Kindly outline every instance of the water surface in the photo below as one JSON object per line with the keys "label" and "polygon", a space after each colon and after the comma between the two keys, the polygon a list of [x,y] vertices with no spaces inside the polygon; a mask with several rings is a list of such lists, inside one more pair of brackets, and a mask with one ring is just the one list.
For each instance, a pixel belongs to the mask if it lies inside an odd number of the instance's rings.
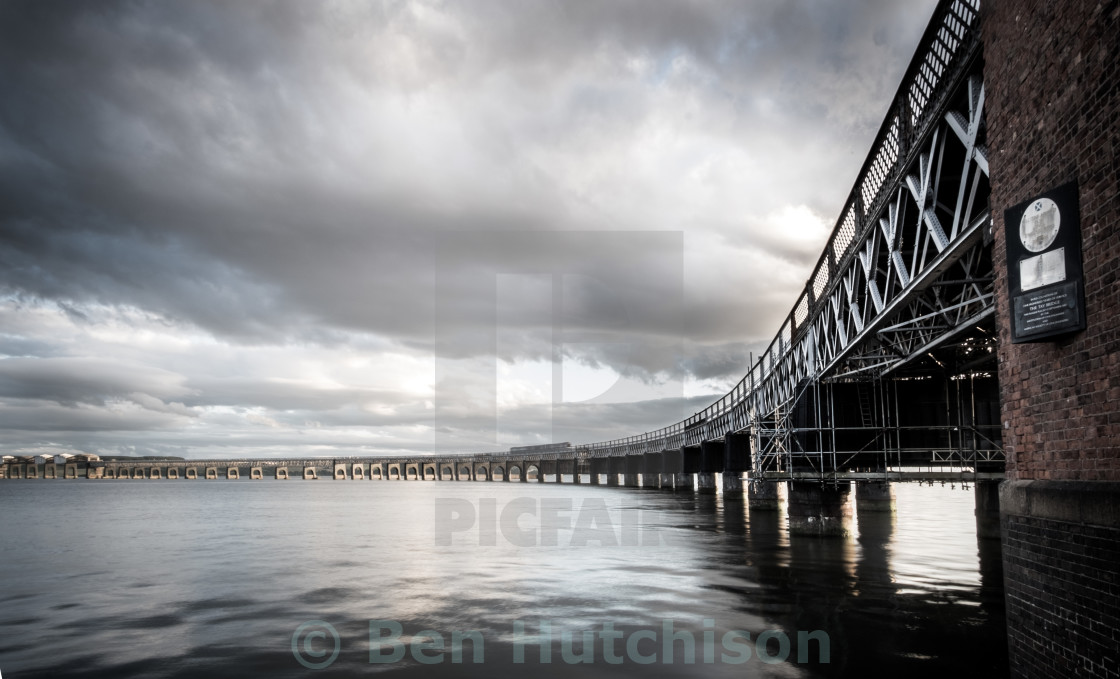
{"label": "water surface", "polygon": [[[743,504],[691,493],[548,484],[341,481],[169,481],[8,480],[0,482],[0,550],[0,671],[7,677],[343,676],[383,672],[390,676],[684,676],[787,677],[864,676],[1001,676],[1007,673],[999,542],[976,538],[971,490],[898,484],[897,514],[856,516],[852,538],[789,537],[784,513],[749,512]],[[424,629],[440,634],[449,646],[453,632],[477,632],[483,641],[483,663],[473,665],[472,644],[461,644],[464,663],[454,664],[450,648],[420,652],[437,664],[420,664],[407,651],[401,661],[370,664],[370,620],[381,635],[399,623],[403,645]],[[694,663],[686,663],[686,641],[675,642],[673,663],[666,663],[663,644],[667,624],[696,640]],[[827,633],[829,662],[822,663],[820,643],[808,643],[804,663],[797,658],[798,631]],[[724,647],[724,635],[736,630],[750,634],[748,660]],[[561,643],[567,633],[569,652],[579,655],[585,633],[591,636],[590,664],[566,664]],[[323,670],[308,670],[295,655],[314,665],[329,660],[334,642],[325,626],[338,634],[338,656]],[[529,637],[551,627],[548,663]],[[760,658],[756,642],[768,631],[767,659]],[[781,661],[780,635],[790,640],[789,657]],[[712,639],[713,663],[705,663],[705,638]],[[513,663],[516,643],[524,653],[524,664]],[[533,509],[508,524],[513,509]],[[617,631],[622,640],[602,640],[607,629]],[[625,642],[636,635],[633,658]]]}

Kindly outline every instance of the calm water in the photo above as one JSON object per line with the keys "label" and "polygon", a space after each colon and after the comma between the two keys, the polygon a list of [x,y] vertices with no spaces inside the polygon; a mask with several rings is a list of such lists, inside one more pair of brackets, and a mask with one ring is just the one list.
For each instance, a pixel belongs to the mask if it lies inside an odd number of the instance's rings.
{"label": "calm water", "polygon": [[[552,484],[252,481],[1,481],[0,670],[4,677],[344,676],[385,672],[390,676],[697,676],[774,677],[854,676],[957,677],[1007,675],[998,541],[976,540],[972,491],[900,483],[896,516],[857,516],[853,538],[790,538],[784,514],[755,512],[713,496]],[[326,670],[305,669],[293,651],[293,635],[308,621],[328,622],[338,637],[338,655]],[[299,630],[294,649],[310,664],[327,662],[335,643],[326,627],[314,622]],[[399,623],[401,648],[443,662],[421,665],[407,651],[401,661],[370,664],[372,619],[377,634],[389,637]],[[473,644],[460,642],[463,664],[452,664],[452,632],[478,632],[483,663],[473,664]],[[687,641],[672,642],[674,663],[664,662],[664,626],[695,640],[694,664],[684,663]],[[827,632],[830,662],[821,664],[819,640],[805,643],[805,662],[798,662],[798,630]],[[551,627],[551,662],[544,664],[531,636]],[[561,641],[578,657],[586,632],[591,664],[566,664]],[[445,651],[422,649],[422,629],[444,637]],[[377,646],[378,656],[391,661],[393,645]],[[705,633],[711,640],[713,664],[705,663]],[[790,641],[788,658],[782,662],[782,637]],[[525,664],[513,664],[515,649],[522,650]]]}

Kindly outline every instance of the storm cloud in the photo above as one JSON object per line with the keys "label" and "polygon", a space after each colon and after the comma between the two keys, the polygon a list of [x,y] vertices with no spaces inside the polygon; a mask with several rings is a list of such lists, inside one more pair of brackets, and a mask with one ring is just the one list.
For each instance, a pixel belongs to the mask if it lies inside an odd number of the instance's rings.
{"label": "storm cloud", "polygon": [[[845,199],[935,3],[879,0],[840,3],[776,0],[754,2],[293,2],[6,2],[0,5],[0,328],[0,418],[5,452],[60,448],[215,456],[254,454],[348,454],[432,450],[439,427],[456,428],[468,449],[541,442],[562,431],[591,439],[622,436],[688,415],[738,380],[790,310]],[[582,404],[554,397],[582,385]]]}

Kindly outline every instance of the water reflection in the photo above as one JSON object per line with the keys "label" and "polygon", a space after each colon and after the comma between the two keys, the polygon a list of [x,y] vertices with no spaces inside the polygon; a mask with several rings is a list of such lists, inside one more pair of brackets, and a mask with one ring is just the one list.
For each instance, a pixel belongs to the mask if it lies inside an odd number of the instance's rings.
{"label": "water reflection", "polygon": [[[378,671],[425,676],[570,675],[580,670],[613,676],[926,676],[1007,674],[999,540],[976,539],[971,492],[935,487],[899,486],[896,513],[856,513],[854,534],[844,538],[790,537],[784,511],[752,511],[719,495],[559,485],[299,482],[281,484],[157,482],[58,483],[26,481],[4,483],[0,506],[9,528],[0,535],[0,578],[8,584],[0,599],[0,667],[19,676],[307,676],[290,651],[293,632],[304,620],[328,620],[344,642],[338,659],[322,676]],[[719,641],[726,632],[783,630],[795,642],[799,631],[825,630],[830,638],[831,663],[806,662],[725,664],[606,664],[603,643],[595,647],[593,666],[563,664],[559,640],[611,626],[625,634],[659,631],[666,620],[701,643],[708,632]],[[485,637],[486,665],[423,665],[407,657],[395,664],[369,665],[369,620],[392,619],[409,635],[424,631],[478,630]],[[479,508],[492,501],[496,514],[518,497],[533,497],[539,518],[521,517],[521,529],[557,530],[556,544],[515,545],[503,539],[498,523],[463,532],[448,546],[437,545],[435,500],[451,498]],[[636,515],[639,540],[573,545],[571,537],[580,507],[607,507],[609,522],[621,535]],[[543,667],[531,648],[525,664],[513,664],[516,623],[537,631],[544,620],[553,627],[553,662]],[[573,514],[543,517],[544,501],[568,502]]]}

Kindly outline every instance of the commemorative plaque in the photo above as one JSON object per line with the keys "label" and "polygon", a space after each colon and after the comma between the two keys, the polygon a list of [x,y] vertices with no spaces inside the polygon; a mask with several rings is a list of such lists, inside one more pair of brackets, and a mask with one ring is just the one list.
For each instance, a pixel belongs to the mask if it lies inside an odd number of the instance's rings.
{"label": "commemorative plaque", "polygon": [[1078,185],[1074,182],[1062,186],[1006,210],[1004,216],[1008,290],[1010,302],[1012,343],[1037,342],[1085,329],[1084,298],[1078,194]]}

